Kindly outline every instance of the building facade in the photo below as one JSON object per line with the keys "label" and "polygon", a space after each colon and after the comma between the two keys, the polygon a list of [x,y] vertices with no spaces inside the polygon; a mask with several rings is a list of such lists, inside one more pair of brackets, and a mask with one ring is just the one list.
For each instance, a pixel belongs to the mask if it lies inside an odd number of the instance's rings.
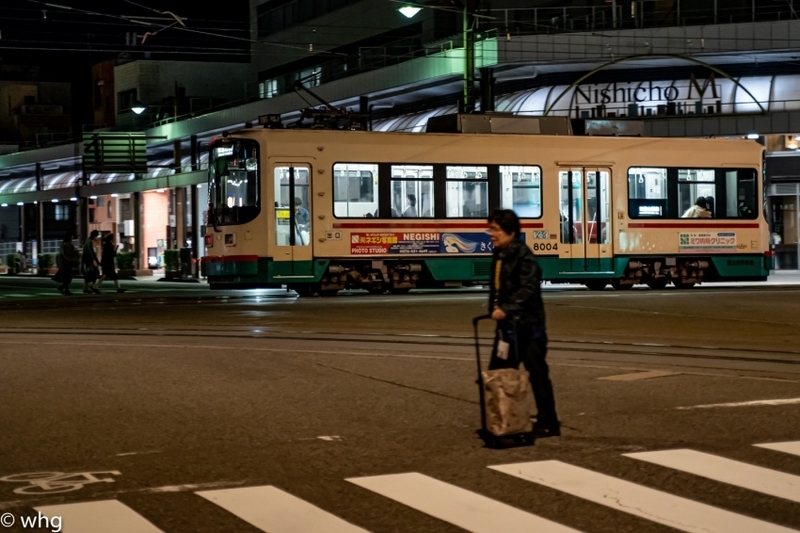
{"label": "building facade", "polygon": [[[697,137],[755,137],[765,145],[769,215],[780,268],[797,268],[800,246],[797,236],[800,160],[796,155],[800,120],[800,93],[793,63],[800,47],[800,21],[789,3],[753,0],[718,3],[681,0],[549,2],[467,1],[454,8],[433,3],[409,19],[397,11],[398,3],[362,0],[251,0],[252,63],[242,64],[137,61],[94,69],[96,120],[114,119],[114,125],[75,144],[0,156],[0,222],[6,226],[5,246],[43,249],[66,222],[84,234],[90,227],[117,234],[119,241],[138,254],[140,267],[157,265],[162,250],[191,244],[195,258],[203,254],[199,236],[204,222],[205,143],[220,132],[255,125],[261,116],[282,115],[284,124],[299,120],[301,109],[326,103],[370,114],[374,130],[422,131],[428,117],[460,109],[615,121],[616,134]],[[98,135],[131,137],[131,130],[143,138],[146,166],[134,168],[86,167],[86,158],[97,150]],[[145,104],[145,114],[134,114],[134,104]]]}

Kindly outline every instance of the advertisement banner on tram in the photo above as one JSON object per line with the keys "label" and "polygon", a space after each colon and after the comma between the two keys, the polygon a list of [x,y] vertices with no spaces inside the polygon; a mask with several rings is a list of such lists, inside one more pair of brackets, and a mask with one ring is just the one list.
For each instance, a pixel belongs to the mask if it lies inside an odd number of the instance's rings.
{"label": "advertisement banner on tram", "polygon": [[446,233],[433,232],[429,233],[421,232],[376,232],[372,233],[351,233],[351,254],[444,254],[477,253],[489,254],[493,251],[489,235],[484,232]]}

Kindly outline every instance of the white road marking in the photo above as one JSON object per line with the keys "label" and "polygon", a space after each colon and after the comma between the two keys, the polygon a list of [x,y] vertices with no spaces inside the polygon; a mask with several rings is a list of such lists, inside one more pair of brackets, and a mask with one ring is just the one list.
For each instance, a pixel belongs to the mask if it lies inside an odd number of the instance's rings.
{"label": "white road marking", "polygon": [[709,454],[687,449],[669,450],[623,454],[624,456],[652,463],[729,484],[800,503],[800,476],[793,475]]}
{"label": "white road marking", "polygon": [[540,484],[621,511],[686,532],[697,533],[799,533],[791,529],[738,514],[592,471],[557,461],[541,461],[525,463],[491,466],[489,468],[532,482]]}
{"label": "white road marking", "polygon": [[34,509],[49,517],[60,517],[63,533],[164,533],[137,513],[117,500],[105,500],[92,502],[35,507]]}
{"label": "white road marking", "polygon": [[756,444],[753,446],[779,451],[786,453],[795,455],[800,456],[800,441],[795,441],[793,442],[771,443]]}
{"label": "white road marking", "polygon": [[434,517],[474,533],[496,533],[502,531],[534,531],[538,533],[574,533],[578,531],[467,490],[418,473],[404,473],[400,474],[346,479],[350,482]]}
{"label": "white road marking", "polygon": [[262,531],[273,533],[310,533],[314,532],[337,533],[368,533],[367,531],[341,519],[301,499],[272,486],[251,487],[198,492],[196,494],[223,508]]}
{"label": "white road marking", "polygon": [[800,404],[800,398],[790,398],[786,399],[781,399],[759,400],[743,402],[722,403],[716,404],[706,404],[691,406],[677,407],[678,410],[700,409],[724,407],[735,407],[758,406],[772,406],[796,404]]}

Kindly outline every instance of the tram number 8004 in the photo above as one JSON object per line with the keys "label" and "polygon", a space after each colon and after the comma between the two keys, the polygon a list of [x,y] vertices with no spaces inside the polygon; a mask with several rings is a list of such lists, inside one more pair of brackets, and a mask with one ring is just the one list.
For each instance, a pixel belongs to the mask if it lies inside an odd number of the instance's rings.
{"label": "tram number 8004", "polygon": [[535,242],[531,245],[532,251],[558,251],[558,243],[540,243]]}

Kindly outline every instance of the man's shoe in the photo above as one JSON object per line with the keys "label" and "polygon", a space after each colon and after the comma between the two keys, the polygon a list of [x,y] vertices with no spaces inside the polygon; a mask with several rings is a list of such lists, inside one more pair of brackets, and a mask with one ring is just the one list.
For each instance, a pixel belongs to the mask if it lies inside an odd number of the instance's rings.
{"label": "man's shoe", "polygon": [[535,438],[544,438],[560,436],[560,425],[550,426],[538,425],[534,425],[533,429],[533,433]]}
{"label": "man's shoe", "polygon": [[65,295],[65,288],[61,286],[57,287],[58,292],[62,294],[63,295]]}
{"label": "man's shoe", "polygon": [[63,293],[63,294],[69,296],[74,294],[71,291],[67,290],[66,289]]}
{"label": "man's shoe", "polygon": [[127,289],[122,288],[118,288],[120,289],[117,289],[117,293],[121,294],[122,293],[126,292]]}
{"label": "man's shoe", "polygon": [[101,294],[103,293],[99,290],[95,288],[91,288],[91,292],[93,292],[95,294]]}
{"label": "man's shoe", "polygon": [[91,294],[92,292],[88,289],[83,289],[83,293],[87,294]]}

